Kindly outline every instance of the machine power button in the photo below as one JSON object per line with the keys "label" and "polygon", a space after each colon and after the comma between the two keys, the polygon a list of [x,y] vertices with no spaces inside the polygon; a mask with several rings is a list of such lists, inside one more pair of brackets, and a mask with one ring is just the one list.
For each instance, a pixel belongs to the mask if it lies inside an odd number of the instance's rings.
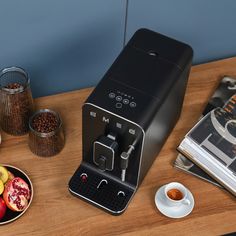
{"label": "machine power button", "polygon": [[121,96],[117,96],[116,99],[118,102],[122,101],[122,97]]}

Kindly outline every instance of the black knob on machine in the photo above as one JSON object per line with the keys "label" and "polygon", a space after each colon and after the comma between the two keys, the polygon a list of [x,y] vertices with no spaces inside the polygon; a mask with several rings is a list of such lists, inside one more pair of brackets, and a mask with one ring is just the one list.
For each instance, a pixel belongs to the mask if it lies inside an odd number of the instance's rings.
{"label": "black knob on machine", "polygon": [[104,171],[107,170],[112,171],[114,167],[114,161],[118,146],[115,136],[109,134],[106,136],[101,136],[98,140],[94,142],[93,153],[93,160],[95,164],[99,166],[100,169]]}

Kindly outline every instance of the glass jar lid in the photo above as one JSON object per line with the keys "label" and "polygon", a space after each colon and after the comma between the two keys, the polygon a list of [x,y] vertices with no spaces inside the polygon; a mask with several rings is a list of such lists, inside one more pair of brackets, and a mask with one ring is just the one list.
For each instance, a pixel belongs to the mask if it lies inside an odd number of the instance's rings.
{"label": "glass jar lid", "polygon": [[23,69],[19,67],[10,67],[3,69],[0,73],[0,88],[1,90],[10,94],[14,94],[22,92],[28,87],[30,82],[29,77],[26,71]]}

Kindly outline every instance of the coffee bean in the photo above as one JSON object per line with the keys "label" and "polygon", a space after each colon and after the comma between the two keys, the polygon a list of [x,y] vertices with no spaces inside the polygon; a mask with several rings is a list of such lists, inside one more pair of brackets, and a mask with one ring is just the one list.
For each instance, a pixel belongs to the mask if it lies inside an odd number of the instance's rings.
{"label": "coffee bean", "polygon": [[59,123],[55,115],[49,112],[44,112],[46,113],[40,113],[34,117],[33,122],[32,120],[32,125],[33,129],[37,131],[38,132],[44,133],[48,133],[53,131],[57,129],[59,124]]}
{"label": "coffee bean", "polygon": [[17,83],[11,83],[7,85],[6,84],[5,88],[10,89],[24,88],[23,87],[21,84]]}

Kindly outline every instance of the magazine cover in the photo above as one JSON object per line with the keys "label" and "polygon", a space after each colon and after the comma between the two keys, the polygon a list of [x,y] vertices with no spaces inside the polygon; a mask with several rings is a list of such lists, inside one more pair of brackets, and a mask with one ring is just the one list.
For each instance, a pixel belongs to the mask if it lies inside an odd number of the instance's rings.
{"label": "magazine cover", "polygon": [[236,174],[236,121],[232,113],[227,112],[224,108],[216,108],[209,113],[189,132],[187,136],[200,147],[204,149],[210,156],[216,160]]}
{"label": "magazine cover", "polygon": [[[232,109],[234,102],[234,98],[236,97],[233,97],[236,92],[236,79],[232,78],[228,76],[224,76],[216,90],[212,96],[203,112],[201,117],[202,117],[214,109],[218,107],[224,107],[226,111],[230,112],[236,115],[236,109]],[[178,154],[178,155],[174,163],[174,167],[205,180],[218,186],[221,186],[212,178],[199,167],[191,161],[181,154]]]}
{"label": "magazine cover", "polygon": [[187,134],[178,147],[178,150],[190,159],[206,172],[235,196],[236,196],[236,116],[233,114],[234,108],[232,104],[236,105],[236,100],[233,96],[228,103],[222,108],[216,108],[203,117]]}

